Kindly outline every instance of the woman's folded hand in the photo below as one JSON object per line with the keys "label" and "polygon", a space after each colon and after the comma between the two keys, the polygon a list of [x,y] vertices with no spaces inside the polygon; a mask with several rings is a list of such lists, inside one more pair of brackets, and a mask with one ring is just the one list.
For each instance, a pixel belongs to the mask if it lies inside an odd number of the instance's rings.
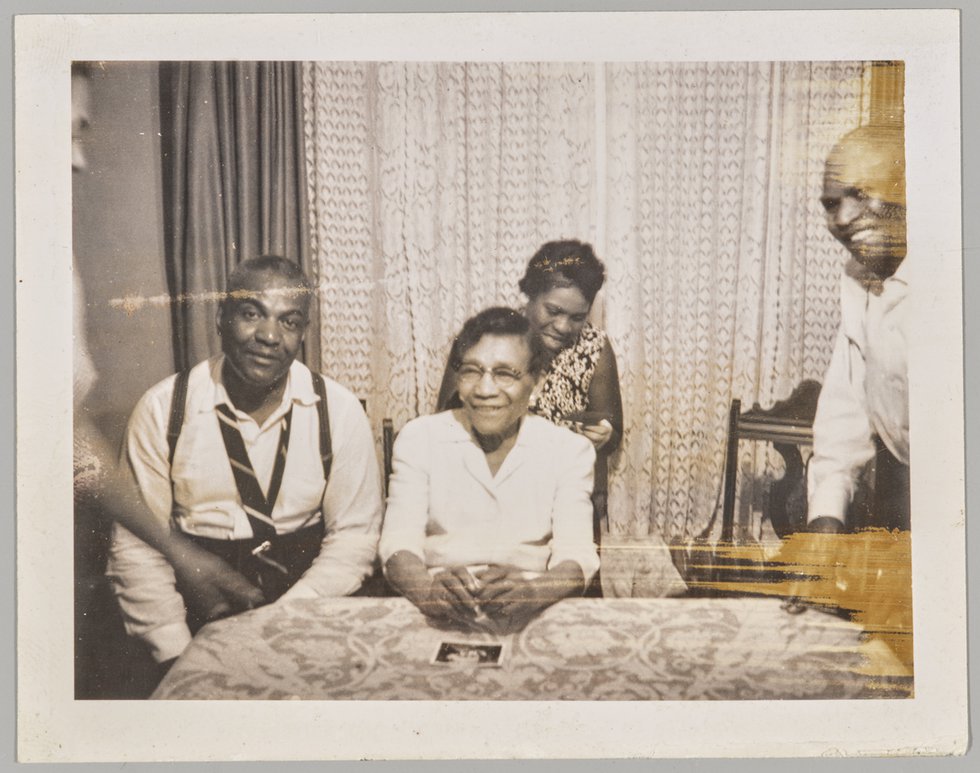
{"label": "woman's folded hand", "polygon": [[492,566],[477,575],[480,585],[477,596],[481,609],[489,619],[493,630],[498,633],[507,633],[520,630],[544,609],[568,594],[557,589],[548,574],[528,580],[525,571],[511,566]]}
{"label": "woman's folded hand", "polygon": [[426,616],[454,619],[467,624],[471,623],[478,613],[478,601],[476,597],[477,583],[465,566],[448,566],[432,575],[429,585],[417,594],[406,594]]}

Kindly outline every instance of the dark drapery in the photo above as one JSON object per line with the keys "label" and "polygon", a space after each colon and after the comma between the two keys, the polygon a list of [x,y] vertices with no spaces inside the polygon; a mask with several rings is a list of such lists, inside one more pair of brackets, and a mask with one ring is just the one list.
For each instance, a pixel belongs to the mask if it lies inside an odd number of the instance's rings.
{"label": "dark drapery", "polygon": [[[167,233],[167,275],[171,295],[174,350],[177,370],[184,369],[220,350],[215,325],[217,297],[229,272],[244,259],[273,253],[296,260],[310,274],[310,256],[303,126],[302,72],[300,63],[268,62],[167,62],[160,65],[162,147]],[[305,348],[308,364],[318,369],[319,345],[308,337]],[[315,336],[318,324],[311,324],[309,334]],[[311,311],[316,320],[315,304]]]}

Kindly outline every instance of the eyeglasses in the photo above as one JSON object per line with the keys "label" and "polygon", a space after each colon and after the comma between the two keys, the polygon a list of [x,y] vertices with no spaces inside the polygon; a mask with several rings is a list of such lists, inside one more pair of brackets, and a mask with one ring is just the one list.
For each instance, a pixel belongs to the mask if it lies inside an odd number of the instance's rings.
{"label": "eyeglasses", "polygon": [[495,384],[502,388],[507,388],[512,386],[525,376],[524,372],[505,367],[497,367],[488,369],[474,364],[461,364],[456,369],[459,384],[470,385],[480,382],[485,373],[489,373]]}

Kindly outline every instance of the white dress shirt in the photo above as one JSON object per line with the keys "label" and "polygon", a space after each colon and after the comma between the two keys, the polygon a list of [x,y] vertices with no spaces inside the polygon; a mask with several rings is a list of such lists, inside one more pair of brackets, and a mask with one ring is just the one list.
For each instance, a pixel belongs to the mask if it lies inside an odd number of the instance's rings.
{"label": "white dress shirt", "polygon": [[[315,523],[322,511],[326,530],[319,555],[304,575],[284,596],[341,596],[356,591],[373,567],[381,518],[380,476],[369,424],[359,401],[345,388],[325,377],[334,462],[328,485],[324,488],[316,395],[310,371],[301,362],[292,363],[282,402],[260,427],[248,414],[235,410],[243,440],[263,492],[268,490],[279,440],[282,416],[293,407],[290,441],[281,486],[272,514],[277,533],[285,534]],[[184,423],[175,451],[172,481],[166,432],[176,376],[171,376],[148,390],[134,409],[127,431],[125,454],[149,508],[164,524],[170,520],[172,508],[183,532],[213,539],[240,539],[252,537],[252,530],[241,503],[216,416],[215,406],[230,402],[221,379],[222,356],[195,365],[189,376]],[[165,558],[118,524],[114,526],[107,573],[113,579],[129,633],[143,638],[159,662],[179,655],[190,639],[183,599],[176,590],[173,571]]]}
{"label": "white dress shirt", "polygon": [[401,430],[395,444],[388,502],[379,550],[383,565],[397,551],[408,551],[418,556],[428,567],[495,564],[512,565],[529,572],[543,572],[569,559],[581,567],[587,585],[600,564],[592,537],[592,490],[595,453],[592,444],[585,438],[535,415],[524,416],[515,443],[495,475],[491,475],[485,454],[453,410],[414,419]]}
{"label": "white dress shirt", "polygon": [[876,294],[855,278],[854,263],[841,279],[841,322],[831,362],[825,377],[814,422],[814,452],[809,465],[809,498],[808,521],[824,515],[844,520],[847,507],[853,498],[856,481],[863,467],[875,454],[874,435],[878,436],[893,455],[902,463],[909,464],[909,448],[907,360],[908,283],[904,276],[907,258],[895,273],[880,284],[881,292]]}

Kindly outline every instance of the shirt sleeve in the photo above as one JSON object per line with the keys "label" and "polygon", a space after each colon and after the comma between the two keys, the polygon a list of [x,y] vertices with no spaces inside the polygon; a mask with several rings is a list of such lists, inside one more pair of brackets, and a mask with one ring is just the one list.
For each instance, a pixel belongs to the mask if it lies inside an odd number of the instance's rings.
{"label": "shirt sleeve", "polygon": [[[178,656],[190,641],[191,637],[186,621],[186,611],[182,596],[177,592],[174,572],[166,558],[119,524],[114,524],[108,558],[107,571],[121,608],[127,633],[144,640],[157,662],[162,662]],[[152,388],[138,403],[130,419],[126,434],[123,457],[133,472],[143,497],[154,516],[166,524],[170,519],[171,497],[168,451],[165,431],[173,385],[171,380],[168,387]]]}
{"label": "shirt sleeve", "polygon": [[412,553],[425,563],[425,548],[426,526],[428,522],[430,481],[427,466],[428,455],[425,448],[424,428],[416,421],[406,425],[399,434],[394,444],[392,458],[392,473],[389,484],[389,495],[379,549],[382,566],[397,552],[406,551]]}
{"label": "shirt sleeve", "polygon": [[369,422],[357,399],[345,390],[333,389],[328,381],[328,406],[330,421],[333,462],[322,502],[326,531],[319,555],[301,579],[284,595],[283,599],[317,596],[342,596],[355,592],[374,568],[382,511],[380,475]]}
{"label": "shirt sleeve", "polygon": [[548,565],[550,569],[565,561],[573,561],[581,567],[586,587],[599,568],[599,559],[593,539],[593,507],[591,499],[595,458],[594,448],[587,439],[569,432],[569,438],[562,440],[558,472],[558,483],[553,504],[551,554]]}
{"label": "shirt sleeve", "polygon": [[864,362],[860,352],[850,341],[842,326],[837,338],[830,365],[827,371],[819,399],[813,429],[814,438],[813,455],[809,463],[809,493],[808,522],[818,517],[829,516],[844,521],[847,508],[853,497],[856,480],[862,468],[873,456],[875,451],[871,427],[863,395],[864,373]]}

